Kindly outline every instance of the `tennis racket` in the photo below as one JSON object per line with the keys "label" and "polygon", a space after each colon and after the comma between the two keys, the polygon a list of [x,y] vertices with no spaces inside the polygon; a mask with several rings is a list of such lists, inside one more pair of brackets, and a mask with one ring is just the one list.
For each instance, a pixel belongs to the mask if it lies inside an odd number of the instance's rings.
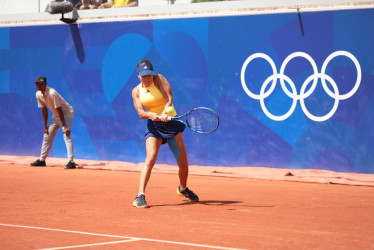
{"label": "tennis racket", "polygon": [[192,130],[198,133],[207,134],[212,133],[218,129],[219,125],[219,117],[216,112],[209,108],[203,107],[198,107],[192,109],[184,114],[180,116],[172,117],[168,117],[169,120],[175,120],[179,122],[183,123]]}

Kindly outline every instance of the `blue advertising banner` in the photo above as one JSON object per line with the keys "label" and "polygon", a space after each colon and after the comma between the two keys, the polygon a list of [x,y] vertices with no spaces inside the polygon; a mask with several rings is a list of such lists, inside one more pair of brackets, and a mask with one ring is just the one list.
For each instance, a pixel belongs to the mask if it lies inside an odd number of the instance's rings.
{"label": "blue advertising banner", "polygon": [[[139,118],[134,108],[130,92],[139,82],[136,71],[136,64],[143,59],[151,60],[157,72],[166,77],[172,86],[176,110],[180,115],[194,107],[203,106],[214,109],[220,117],[220,128],[211,135],[202,135],[186,130],[184,134],[190,164],[210,166],[256,166],[282,168],[323,169],[345,172],[374,173],[374,31],[371,27],[374,22],[374,9],[302,13],[301,20],[297,14],[281,14],[137,21],[0,28],[0,154],[39,156],[43,133],[41,110],[37,106],[34,81],[37,75],[46,75],[49,86],[55,89],[76,109],[72,133],[76,159],[117,160],[137,163],[145,160],[145,147],[144,136],[146,121]],[[63,137],[58,134],[49,156],[67,157]],[[176,164],[174,157],[167,146],[161,146],[158,163]]]}

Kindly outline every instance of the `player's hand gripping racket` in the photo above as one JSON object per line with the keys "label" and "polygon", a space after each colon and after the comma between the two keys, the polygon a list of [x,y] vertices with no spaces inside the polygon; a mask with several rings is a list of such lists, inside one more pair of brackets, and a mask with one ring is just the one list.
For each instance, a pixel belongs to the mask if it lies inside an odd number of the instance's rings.
{"label": "player's hand gripping racket", "polygon": [[180,116],[173,117],[169,117],[169,120],[175,120],[184,124],[191,129],[196,132],[199,133],[207,134],[212,133],[218,129],[219,125],[219,118],[216,112],[209,108],[203,107],[198,107],[192,109],[186,113]]}

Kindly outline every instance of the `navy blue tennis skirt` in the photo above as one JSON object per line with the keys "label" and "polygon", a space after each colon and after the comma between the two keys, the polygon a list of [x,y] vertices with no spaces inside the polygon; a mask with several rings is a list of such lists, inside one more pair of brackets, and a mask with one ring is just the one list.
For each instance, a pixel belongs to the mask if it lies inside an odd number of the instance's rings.
{"label": "navy blue tennis skirt", "polygon": [[162,143],[166,143],[168,139],[172,138],[179,133],[184,131],[186,127],[186,125],[180,122],[172,120],[168,122],[155,122],[149,119],[148,118],[147,125],[147,129],[145,135],[145,140],[149,137],[153,137],[160,138],[164,139]]}

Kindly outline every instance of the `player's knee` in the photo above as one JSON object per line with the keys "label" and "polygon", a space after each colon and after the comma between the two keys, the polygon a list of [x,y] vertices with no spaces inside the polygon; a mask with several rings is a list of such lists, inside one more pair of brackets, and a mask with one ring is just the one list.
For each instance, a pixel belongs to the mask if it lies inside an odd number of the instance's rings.
{"label": "player's knee", "polygon": [[156,159],[152,159],[154,158],[150,159],[146,159],[145,164],[146,167],[152,169],[154,166],[156,162]]}
{"label": "player's knee", "polygon": [[186,170],[187,172],[189,165],[188,167],[188,162],[184,160],[179,159],[178,162],[178,166],[180,170]]}

